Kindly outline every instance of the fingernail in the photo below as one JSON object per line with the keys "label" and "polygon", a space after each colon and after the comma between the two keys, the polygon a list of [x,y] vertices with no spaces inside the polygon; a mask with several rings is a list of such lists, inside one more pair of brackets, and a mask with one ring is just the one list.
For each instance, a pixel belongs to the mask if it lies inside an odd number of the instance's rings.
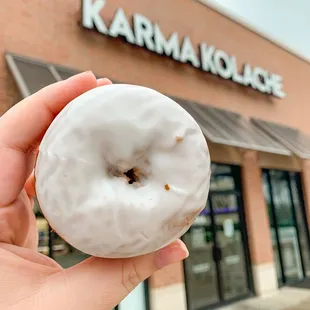
{"label": "fingernail", "polygon": [[69,80],[74,79],[79,76],[89,74],[91,74],[89,73],[93,74],[91,70],[87,70],[89,71],[85,71],[74,75],[67,79]]}
{"label": "fingernail", "polygon": [[112,84],[112,81],[110,79],[106,78],[100,78],[98,79],[97,80],[97,84],[99,82],[104,83],[102,82]]}
{"label": "fingernail", "polygon": [[171,264],[178,262],[188,257],[189,253],[184,243],[180,241],[178,241],[162,249],[157,252],[155,260],[155,264],[158,269],[160,269]]}

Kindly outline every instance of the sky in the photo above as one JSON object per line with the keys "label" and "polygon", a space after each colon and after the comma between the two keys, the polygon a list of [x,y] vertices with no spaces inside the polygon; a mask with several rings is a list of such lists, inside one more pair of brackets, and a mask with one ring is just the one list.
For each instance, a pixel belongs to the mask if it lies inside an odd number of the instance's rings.
{"label": "sky", "polygon": [[237,17],[251,26],[252,27],[256,27],[254,29],[273,41],[286,45],[290,50],[310,62],[310,0],[200,0],[200,1],[220,9],[223,8],[233,17]]}

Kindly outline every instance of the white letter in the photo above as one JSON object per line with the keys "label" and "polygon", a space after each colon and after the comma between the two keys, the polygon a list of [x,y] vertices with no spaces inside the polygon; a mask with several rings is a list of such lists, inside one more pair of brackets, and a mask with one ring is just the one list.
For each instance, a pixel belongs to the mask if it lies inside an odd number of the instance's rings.
{"label": "white letter", "polygon": [[198,68],[200,65],[199,59],[198,58],[193,47],[189,37],[188,36],[184,37],[184,38],[181,50],[180,59],[181,62],[185,63],[189,61],[191,62],[193,66]]}
{"label": "white letter", "polygon": [[167,41],[164,37],[158,25],[156,24],[155,23],[154,30],[155,50],[158,54],[164,54],[168,56],[171,56],[173,59],[178,61],[180,57],[180,49],[178,35],[176,32],[172,33],[169,39]]}
{"label": "white letter", "polygon": [[235,57],[231,57],[231,60],[233,68],[232,80],[237,83],[242,84],[243,84],[243,78],[238,72],[237,64],[236,63],[236,59]]}
{"label": "white letter", "polygon": [[275,74],[271,74],[269,81],[272,90],[272,94],[277,97],[283,99],[286,95],[286,94],[282,89],[283,85],[282,84],[282,77],[279,75]]}
{"label": "white letter", "polygon": [[223,51],[221,50],[217,50],[214,55],[214,63],[216,70],[221,77],[225,79],[230,79],[232,75],[233,70],[229,56]]}
{"label": "white letter", "polygon": [[140,46],[144,46],[151,51],[154,51],[154,43],[152,39],[154,34],[153,26],[151,21],[147,18],[139,14],[134,14],[133,18],[134,20],[134,30],[136,38],[136,44]]}
{"label": "white letter", "polygon": [[109,35],[113,37],[124,36],[128,42],[134,44],[135,42],[134,34],[133,33],[124,11],[120,8],[121,9],[118,9],[114,17],[109,30]]}
{"label": "white letter", "polygon": [[243,74],[243,83],[245,86],[249,86],[249,85],[253,87],[255,90],[255,85],[253,85],[252,80],[252,73],[251,66],[247,64],[244,65]]}
{"label": "white letter", "polygon": [[211,71],[213,74],[217,75],[217,72],[213,63],[213,59],[212,59],[214,51],[215,51],[215,47],[213,46],[208,47],[206,43],[201,43],[200,46],[200,52],[201,56],[202,68],[204,71],[209,72]]}
{"label": "white letter", "polygon": [[268,89],[266,85],[267,76],[267,72],[261,68],[260,67],[256,67],[253,71],[253,76],[252,81],[256,88],[258,90],[264,93],[266,93]]}
{"label": "white letter", "polygon": [[106,0],[96,0],[93,4],[92,0],[83,0],[82,7],[82,23],[85,28],[94,29],[94,25],[98,31],[103,34],[107,34],[107,28],[102,19],[100,15],[100,11],[102,10],[106,3]]}

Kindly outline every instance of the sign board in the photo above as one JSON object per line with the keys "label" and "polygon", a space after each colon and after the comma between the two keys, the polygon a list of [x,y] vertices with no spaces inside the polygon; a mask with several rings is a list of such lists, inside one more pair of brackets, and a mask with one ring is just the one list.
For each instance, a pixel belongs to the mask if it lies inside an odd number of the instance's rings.
{"label": "sign board", "polygon": [[124,37],[128,43],[145,48],[152,52],[162,55],[166,55],[177,61],[190,64],[194,67],[222,78],[254,89],[260,92],[272,95],[279,98],[284,98],[286,95],[282,88],[282,77],[276,73],[271,73],[260,67],[253,67],[247,63],[243,64],[243,69],[238,73],[238,65],[236,57],[230,55],[226,52],[204,42],[199,43],[199,52],[197,52],[189,36],[181,38],[177,32],[173,32],[167,39],[163,34],[158,23],[153,22],[148,18],[138,13],[133,14],[131,24],[122,8],[118,8],[109,26],[105,22],[101,16],[102,9],[103,10],[107,0],[82,0],[82,24],[85,28],[95,30],[102,34],[115,38],[118,37]]}

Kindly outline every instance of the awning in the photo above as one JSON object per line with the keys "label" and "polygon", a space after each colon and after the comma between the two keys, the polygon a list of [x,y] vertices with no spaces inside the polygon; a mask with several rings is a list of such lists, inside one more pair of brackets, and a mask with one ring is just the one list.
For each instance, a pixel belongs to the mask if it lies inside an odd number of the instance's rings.
{"label": "awning", "polygon": [[58,66],[53,66],[59,75],[62,80],[63,80],[67,79],[76,74],[80,73],[80,71],[75,70],[71,69]]}
{"label": "awning", "polygon": [[288,149],[264,132],[249,122],[239,114],[216,108],[207,105],[203,105],[176,98],[172,98],[176,101],[185,109],[190,113],[200,126],[207,139],[214,143],[233,146],[241,148],[250,149],[265,152],[289,156],[291,153]]}
{"label": "awning", "polygon": [[271,122],[260,120],[255,118],[251,118],[251,123],[258,128],[264,131],[289,149],[293,153],[299,157],[303,159],[310,159],[310,136],[309,136],[294,128],[289,127]]}
{"label": "awning", "polygon": [[14,77],[18,87],[24,98],[36,92],[42,88],[56,82],[69,77],[79,72],[51,64],[49,64],[31,59],[26,57],[21,56],[10,53],[6,53],[5,56],[9,68],[11,72]]}
{"label": "awning", "polygon": [[[239,114],[215,108],[210,106],[198,104],[170,96],[191,114],[200,126],[207,140],[214,143],[232,146],[240,148],[249,149],[289,156],[292,154],[290,150],[271,136],[244,118]],[[23,96],[26,97],[44,87],[62,79],[66,79],[79,72],[79,71],[61,66],[42,62],[11,53],[6,53],[5,56],[9,67]]]}

